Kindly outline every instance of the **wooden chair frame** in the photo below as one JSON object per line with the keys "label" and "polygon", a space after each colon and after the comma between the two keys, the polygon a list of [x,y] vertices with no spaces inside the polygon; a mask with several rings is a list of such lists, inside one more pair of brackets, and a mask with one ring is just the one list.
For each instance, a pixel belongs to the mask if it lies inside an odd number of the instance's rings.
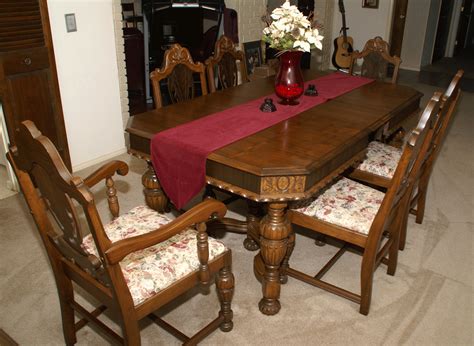
{"label": "wooden chair frame", "polygon": [[[434,164],[439,154],[441,146],[444,141],[461,93],[460,86],[460,81],[465,71],[459,70],[453,78],[443,95],[439,94],[440,99],[441,97],[440,111],[434,132],[420,171],[419,177],[414,186],[414,192],[410,202],[410,213],[416,216],[416,222],[420,225],[423,221],[429,180],[433,170]],[[349,177],[383,189],[388,189],[392,183],[392,179],[385,178],[371,173],[355,169],[350,173]],[[403,250],[406,242],[406,220],[405,225],[401,230],[400,249]]]}
{"label": "wooden chair frame", "polygon": [[[220,64],[226,54],[229,54],[235,61],[240,61],[240,69],[241,79],[243,83],[248,81],[246,62],[244,52],[236,50],[235,46],[232,40],[225,36],[221,36],[215,44],[215,50],[213,55],[205,61],[209,86],[209,89],[211,93],[216,91],[215,76],[215,71],[217,68],[217,76],[220,86],[225,89],[229,87],[236,86],[238,82],[237,69],[235,65],[235,71],[227,71],[221,70]],[[228,74],[232,74],[235,73],[235,85],[227,85],[226,79],[230,78]]]}
{"label": "wooden chair frame", "polygon": [[398,77],[399,67],[401,63],[401,59],[397,56],[390,56],[389,49],[389,44],[380,37],[378,36],[374,38],[367,41],[362,51],[361,52],[357,51],[352,52],[351,57],[349,72],[351,75],[354,74],[354,68],[357,60],[363,58],[367,57],[370,53],[376,53],[380,55],[386,62],[394,64],[394,69],[391,81],[393,84],[397,84]]}
{"label": "wooden chair frame", "polygon": [[[360,314],[368,315],[370,307],[374,272],[380,263],[388,264],[387,274],[391,275],[395,274],[397,263],[400,231],[404,216],[408,212],[409,200],[414,182],[419,170],[433,132],[433,124],[439,109],[439,97],[434,95],[425,109],[418,125],[411,135],[393,179],[393,183],[387,191],[377,214],[371,225],[368,236],[343,227],[337,226],[298,212],[294,210],[288,211],[291,222],[321,234],[343,241],[345,244],[338,252],[315,276],[311,276],[289,267],[289,259],[294,246],[294,231],[290,236],[289,250],[282,266],[282,271],[293,277],[360,304]],[[334,265],[339,257],[346,251],[348,244],[355,245],[358,249],[362,249],[362,259],[360,281],[360,294],[353,293],[322,280],[323,275]]]}
{"label": "wooden chair frame", "polygon": [[189,51],[178,44],[174,44],[164,53],[164,62],[161,69],[156,69],[150,73],[150,79],[152,83],[154,101],[155,103],[155,108],[159,108],[163,107],[163,102],[160,87],[160,81],[170,76],[175,68],[179,65],[183,65],[193,72],[199,74],[202,93],[202,95],[207,95],[208,91],[207,86],[205,66],[199,62],[194,62]]}
{"label": "wooden chair frame", "polygon": [[[125,162],[115,161],[105,165],[83,180],[70,174],[50,140],[41,134],[30,120],[21,124],[16,147],[12,147],[7,156],[15,171],[25,198],[35,221],[53,269],[59,297],[65,342],[69,345],[76,344],[76,332],[90,322],[99,327],[111,341],[131,345],[140,345],[139,320],[147,317],[175,336],[186,344],[196,344],[219,326],[224,332],[232,329],[232,312],[230,305],[233,293],[234,280],[231,270],[231,254],[230,249],[210,261],[205,221],[225,216],[226,207],[219,201],[208,199],[159,229],[112,243],[106,234],[89,188],[105,178],[110,209],[113,215],[118,217],[119,207],[112,177],[115,173],[123,175],[129,171]],[[120,266],[120,261],[133,252],[153,246],[194,225],[197,229],[197,251],[200,264],[199,270],[193,272],[135,306]],[[200,284],[207,286],[217,272],[216,284],[221,306],[218,317],[190,338],[152,313],[193,287]],[[82,236],[73,206],[81,206],[100,257],[88,253],[81,247]],[[102,305],[89,312],[75,300],[73,282],[95,297]],[[97,318],[107,308],[111,309],[119,318],[123,336],[117,334]],[[75,323],[75,313],[83,318]],[[59,226],[62,231],[58,233],[55,226]]]}

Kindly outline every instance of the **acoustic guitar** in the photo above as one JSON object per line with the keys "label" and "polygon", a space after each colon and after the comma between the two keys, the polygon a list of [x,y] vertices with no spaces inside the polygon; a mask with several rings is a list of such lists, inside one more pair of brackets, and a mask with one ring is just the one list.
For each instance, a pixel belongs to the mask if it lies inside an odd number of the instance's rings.
{"label": "acoustic guitar", "polygon": [[341,13],[342,17],[342,22],[341,35],[334,40],[334,51],[333,55],[332,60],[333,65],[338,69],[346,69],[350,68],[351,54],[353,51],[353,41],[352,37],[347,36],[347,29],[346,25],[345,12],[343,0],[339,0],[339,9]]}

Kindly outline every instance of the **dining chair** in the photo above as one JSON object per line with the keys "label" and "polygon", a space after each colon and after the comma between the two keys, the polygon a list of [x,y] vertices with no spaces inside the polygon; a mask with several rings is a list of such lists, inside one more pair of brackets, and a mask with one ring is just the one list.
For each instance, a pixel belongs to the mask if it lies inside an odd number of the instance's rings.
{"label": "dining chair", "polygon": [[155,108],[160,108],[164,106],[163,101],[161,85],[166,80],[167,90],[171,103],[181,102],[196,97],[197,91],[194,82],[194,73],[199,74],[200,87],[202,96],[208,94],[205,67],[201,62],[194,62],[188,49],[178,44],[173,44],[169,49],[165,51],[162,69],[156,69],[150,73],[150,78],[152,85]]}
{"label": "dining chair", "polygon": [[[340,177],[312,200],[308,205],[289,210],[289,217],[292,223],[303,227],[315,233],[331,237],[343,242],[343,246],[316,275],[312,276],[295,269],[288,264],[294,247],[294,230],[289,237],[288,251],[281,268],[281,272],[295,278],[360,304],[359,312],[365,315],[369,313],[372,291],[374,273],[381,262],[388,265],[387,274],[394,275],[396,270],[398,254],[398,245],[401,223],[408,207],[408,201],[413,183],[421,164],[421,159],[424,155],[433,131],[432,124],[439,109],[439,99],[435,95],[428,103],[416,128],[412,132],[401,157],[391,185],[385,193],[344,177]],[[360,295],[322,280],[323,277],[345,251],[350,248],[362,250],[362,260],[360,270]]]}
{"label": "dining chair", "polygon": [[[416,215],[416,222],[420,224],[423,222],[429,180],[436,160],[445,138],[460,96],[460,81],[465,71],[459,70],[453,78],[445,92],[441,97],[440,112],[432,140],[423,162],[419,177],[416,183],[413,195],[410,202],[410,213]],[[394,172],[399,164],[402,153],[402,149],[394,147],[377,141],[370,142],[365,160],[356,167],[348,176],[353,179],[366,183],[379,188],[386,189],[392,184]],[[403,227],[400,242],[400,248],[404,249],[406,238],[406,227]]]}
{"label": "dining chair", "polygon": [[[60,305],[65,342],[69,345],[76,343],[76,332],[90,322],[101,329],[111,342],[132,345],[140,345],[139,321],[147,317],[186,344],[195,344],[217,328],[227,332],[233,328],[231,304],[234,286],[234,279],[231,269],[231,251],[220,242],[206,235],[206,222],[211,219],[222,218],[226,212],[226,207],[219,201],[208,199],[175,219],[144,206],[138,206],[119,216],[119,204],[113,179],[114,174],[125,175],[128,171],[128,165],[121,161],[113,161],[106,164],[84,179],[70,174],[51,141],[40,133],[32,121],[24,121],[20,126],[15,148],[11,148],[6,156],[13,167],[47,253],[56,282]],[[212,276],[216,276],[216,284],[220,305],[218,316],[192,337],[187,336],[157,316],[155,311],[196,286],[208,289]],[[105,179],[108,203],[113,219],[110,223],[103,223],[98,211],[90,188]],[[100,305],[92,311],[88,310],[75,299],[76,285],[94,297]],[[111,310],[122,330],[122,337],[97,317],[106,309]],[[76,322],[75,314],[83,318]]]}
{"label": "dining chair", "polygon": [[[226,89],[238,85],[238,67],[240,67],[240,76],[242,82],[248,82],[246,60],[242,51],[236,50],[234,43],[231,39],[225,36],[221,36],[217,41],[215,47],[214,54],[205,61],[210,93],[214,92],[218,89]],[[217,85],[216,82],[216,74],[217,76]]]}
{"label": "dining chair", "polygon": [[356,64],[359,59],[363,59],[360,74],[363,76],[380,80],[387,80],[388,64],[393,64],[393,72],[391,80],[391,83],[397,83],[399,68],[402,60],[397,56],[391,56],[389,52],[389,44],[377,35],[376,37],[367,41],[362,51],[361,52],[357,51],[352,52],[349,71],[350,74],[354,74]]}

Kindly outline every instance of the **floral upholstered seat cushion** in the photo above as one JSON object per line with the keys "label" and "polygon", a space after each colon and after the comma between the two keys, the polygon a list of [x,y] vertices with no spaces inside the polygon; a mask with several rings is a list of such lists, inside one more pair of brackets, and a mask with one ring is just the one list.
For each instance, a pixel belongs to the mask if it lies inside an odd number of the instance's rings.
{"label": "floral upholstered seat cushion", "polygon": [[368,148],[366,159],[356,168],[362,171],[367,172],[390,179],[392,178],[396,169],[402,154],[402,150],[380,142],[374,141],[369,143]]}
{"label": "floral upholstered seat cushion", "polygon": [[330,187],[308,206],[294,210],[320,220],[358,232],[367,235],[384,197],[384,193],[361,184],[346,178],[342,178]]}
{"label": "floral upholstered seat cushion", "polygon": [[[130,254],[120,262],[121,269],[130,291],[135,305],[139,304],[168,286],[199,268],[199,263],[197,251],[196,229],[189,228],[165,241],[145,249]],[[170,222],[172,219],[145,206],[138,206],[104,226],[105,231],[112,242],[150,232]],[[209,261],[225,251],[225,247],[221,242],[209,237]],[[82,245],[85,250],[97,256],[97,250],[92,235],[84,237]]]}

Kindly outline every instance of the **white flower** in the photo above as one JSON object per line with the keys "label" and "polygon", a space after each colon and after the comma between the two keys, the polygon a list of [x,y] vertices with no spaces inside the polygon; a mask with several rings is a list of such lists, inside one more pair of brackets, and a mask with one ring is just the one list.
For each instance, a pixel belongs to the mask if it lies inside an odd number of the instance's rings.
{"label": "white flower", "polygon": [[300,41],[298,40],[294,42],[293,47],[294,48],[302,48],[303,51],[308,52],[309,52],[311,47],[310,48],[310,43],[309,43],[306,41]]}
{"label": "white flower", "polygon": [[322,49],[322,42],[323,36],[319,35],[319,31],[312,27],[312,22],[300,12],[296,6],[290,4],[288,0],[280,7],[275,9],[269,17],[273,20],[271,24],[263,30],[263,40],[269,43],[271,48],[282,50],[297,50],[309,52],[311,48]]}

